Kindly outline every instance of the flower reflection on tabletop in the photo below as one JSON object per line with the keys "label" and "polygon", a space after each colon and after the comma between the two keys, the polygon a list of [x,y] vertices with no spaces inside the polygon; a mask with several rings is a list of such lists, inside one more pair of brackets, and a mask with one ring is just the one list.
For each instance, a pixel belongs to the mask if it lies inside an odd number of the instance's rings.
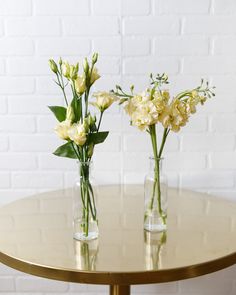
{"label": "flower reflection on tabletop", "polygon": [[[145,179],[145,203],[144,228],[149,231],[161,231],[166,230],[167,208],[166,186],[162,185],[161,178],[160,164],[162,157],[165,144],[170,131],[176,132],[180,131],[181,127],[185,126],[191,115],[195,113],[197,105],[203,105],[207,99],[215,95],[213,92],[214,87],[210,88],[208,82],[201,81],[200,86],[193,89],[184,91],[178,94],[171,99],[169,90],[162,86],[169,84],[168,77],[166,74],[157,74],[155,78],[151,73],[150,78],[150,86],[144,91],[140,93],[134,93],[134,86],[130,86],[130,94],[125,93],[122,88],[118,85],[110,92],[120,98],[120,104],[124,104],[124,108],[126,112],[130,117],[131,125],[135,126],[142,131],[146,131],[150,136],[152,145],[153,153],[151,168],[152,170],[152,176]],[[163,128],[160,145],[157,144],[157,135],[156,124]]]}
{"label": "flower reflection on tabletop", "polygon": [[[67,142],[60,147],[53,153],[58,156],[66,157],[78,160],[80,165],[80,178],[77,186],[76,197],[79,204],[75,204],[74,209],[74,225],[75,229],[74,238],[81,240],[88,240],[97,238],[98,234],[96,202],[93,187],[90,180],[90,167],[95,145],[104,142],[108,135],[108,131],[100,131],[101,123],[104,111],[117,99],[115,95],[105,92],[99,92],[92,94],[96,98],[95,102],[90,101],[90,90],[92,86],[100,77],[96,65],[98,57],[98,53],[94,53],[90,64],[86,58],[84,59],[82,73],[79,73],[79,63],[72,65],[67,62],[60,59],[58,65],[53,59],[49,60],[49,66],[56,76],[56,83],[62,91],[66,106],[51,106],[49,107],[59,122],[55,129],[56,134],[62,139]],[[95,106],[99,111],[99,119],[90,112],[89,105]],[[67,88],[71,88],[72,100],[67,99]]]}

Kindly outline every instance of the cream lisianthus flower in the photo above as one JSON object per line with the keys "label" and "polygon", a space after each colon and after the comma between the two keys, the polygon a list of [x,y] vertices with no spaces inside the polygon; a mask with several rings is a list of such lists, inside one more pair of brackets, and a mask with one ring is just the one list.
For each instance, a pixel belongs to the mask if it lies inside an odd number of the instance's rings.
{"label": "cream lisianthus flower", "polygon": [[93,97],[97,98],[95,102],[91,102],[91,106],[92,105],[96,107],[102,112],[107,109],[107,108],[111,106],[112,103],[118,99],[115,95],[107,92],[97,92],[93,94]]}
{"label": "cream lisianthus flower", "polygon": [[90,79],[90,83],[91,85],[97,80],[101,77],[98,72],[97,68],[95,67],[94,67],[91,74]]}
{"label": "cream lisianthus flower", "polygon": [[86,130],[85,126],[81,123],[76,123],[72,124],[68,131],[69,138],[77,144],[77,145],[82,146],[86,141],[87,137]]}
{"label": "cream lisianthus flower", "polygon": [[68,132],[71,126],[71,122],[70,120],[66,120],[61,122],[54,128],[56,129],[54,129],[56,133],[61,139],[68,140],[69,138]]}
{"label": "cream lisianthus flower", "polygon": [[81,95],[82,94],[85,92],[86,88],[86,79],[84,75],[80,75],[82,76],[78,76],[76,80],[74,81],[75,85],[75,89],[77,93]]}

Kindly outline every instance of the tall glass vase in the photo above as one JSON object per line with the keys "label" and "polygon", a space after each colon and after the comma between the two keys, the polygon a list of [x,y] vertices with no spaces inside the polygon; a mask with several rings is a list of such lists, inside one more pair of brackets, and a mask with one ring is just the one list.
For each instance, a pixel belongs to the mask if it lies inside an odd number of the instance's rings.
{"label": "tall glass vase", "polygon": [[166,221],[167,223],[167,178],[162,172],[162,164],[163,158],[156,158],[150,157],[150,166],[149,173],[146,175],[144,189],[145,187],[145,202],[144,225],[144,229],[151,232],[161,232],[166,230],[167,226]]}
{"label": "tall glass vase", "polygon": [[74,191],[73,212],[74,218],[73,216],[74,224],[74,239],[82,241],[87,241],[95,239],[98,237],[98,223],[96,201],[96,189],[93,179],[91,175],[92,161],[86,162],[79,162],[79,177],[75,184]]}

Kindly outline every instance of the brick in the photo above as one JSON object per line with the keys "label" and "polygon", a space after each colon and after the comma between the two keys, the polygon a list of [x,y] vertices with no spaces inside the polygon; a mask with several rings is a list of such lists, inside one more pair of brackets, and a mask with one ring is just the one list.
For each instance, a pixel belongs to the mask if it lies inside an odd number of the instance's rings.
{"label": "brick", "polygon": [[[123,162],[124,170],[127,171],[136,171],[140,172],[144,171],[147,172],[149,167],[149,153],[141,152],[132,152],[127,153],[124,153]],[[138,162],[137,160],[138,158]]]}
{"label": "brick", "polygon": [[189,294],[215,294],[230,293],[232,289],[232,284],[229,280],[225,280],[217,279],[217,272],[216,274],[204,276],[202,277],[196,278],[189,280],[185,280],[180,282],[180,288],[181,292]]}
{"label": "brick", "polygon": [[224,54],[234,55],[234,54],[236,50],[236,38],[234,37],[219,37],[215,39],[214,46],[214,53],[217,54]]}
{"label": "brick", "polygon": [[9,58],[7,61],[7,73],[11,75],[27,76],[30,75],[32,76],[37,75],[48,75],[52,72],[51,71],[48,64],[48,59],[46,58],[23,58],[25,59],[19,58]]}
{"label": "brick", "polygon": [[0,96],[0,114],[5,114],[6,113],[8,108],[7,104],[7,100],[6,97],[2,96]]}
{"label": "brick", "polygon": [[[9,173],[1,172],[0,173],[0,188],[9,188],[10,186],[10,175]],[[2,224],[2,220],[1,222],[0,224]],[[1,154],[0,156],[1,158]],[[1,166],[1,162],[0,164]],[[9,169],[8,167],[7,169]]]}
{"label": "brick", "polygon": [[0,134],[0,151],[4,151],[8,150],[9,145],[8,141],[9,141],[7,136],[3,135]]}
{"label": "brick", "polygon": [[0,77],[0,94],[6,94],[10,95],[11,94],[24,94],[31,93],[34,91],[35,87],[35,82],[33,78],[15,77]]}
{"label": "brick", "polygon": [[31,1],[29,0],[21,0],[20,2],[16,0],[1,0],[0,5],[0,15],[8,16],[12,15],[13,16],[27,16],[31,15]]}
{"label": "brick", "polygon": [[58,18],[46,17],[33,17],[35,18],[21,19],[7,19],[5,23],[6,27],[6,31],[7,35],[12,36],[56,36],[60,35],[60,23]]}
{"label": "brick", "polygon": [[169,14],[200,14],[207,13],[209,12],[210,4],[210,0],[201,0],[197,1],[193,0],[179,0],[178,3],[176,1],[172,0],[160,0],[159,9],[160,13]]}
{"label": "brick", "polygon": [[100,1],[95,0],[92,0],[93,14],[96,15],[115,15],[115,16],[119,15],[120,9],[120,1],[98,0]]}
{"label": "brick", "polygon": [[40,188],[44,189],[55,188],[59,189],[63,187],[63,177],[62,173],[58,172],[16,172],[12,173],[12,187],[15,188]]}
{"label": "brick", "polygon": [[182,143],[182,147],[184,151],[198,151],[196,152],[205,151],[223,151],[227,150],[229,151],[234,149],[235,143],[235,139],[233,135],[216,135],[212,134],[196,135],[188,135],[184,134],[183,137]]}
{"label": "brick", "polygon": [[53,132],[55,127],[57,123],[57,121],[53,114],[50,115],[52,116],[38,116],[37,119],[37,131],[40,133],[51,133]]}
{"label": "brick", "polygon": [[149,39],[145,38],[137,38],[127,37],[123,39],[123,52],[124,56],[142,56],[149,55],[151,50],[150,41]]}
{"label": "brick", "polygon": [[197,37],[181,37],[175,38],[171,37],[160,37],[162,38],[158,38],[155,42],[155,54],[160,55],[182,55],[186,56],[191,55],[207,55],[209,50],[209,42],[207,38]]}
{"label": "brick", "polygon": [[[62,105],[62,99],[54,97],[52,100],[52,96],[40,95],[24,96],[18,95],[20,96],[9,96],[8,99],[9,109],[9,113],[14,114],[26,114],[30,115],[38,114],[36,115],[44,114],[51,115],[53,119],[53,115],[47,106],[52,105]],[[53,128],[56,124],[56,120],[54,120],[54,124],[50,126]]]}
{"label": "brick", "polygon": [[67,35],[75,35],[86,36],[90,35],[92,36],[97,35],[101,36],[112,35],[118,35],[119,31],[119,23],[117,18],[115,17],[86,17],[74,18],[72,17],[68,18],[64,17],[63,19],[63,23],[64,33]]}
{"label": "brick", "polygon": [[110,132],[107,138],[104,143],[99,145],[95,147],[95,151],[104,152],[119,152],[121,149],[120,136],[117,134]]}
{"label": "brick", "polygon": [[63,15],[61,16],[68,15],[88,15],[90,11],[89,6],[89,2],[85,0],[70,0],[64,1],[50,0],[51,1],[43,0],[34,0],[33,5],[34,3],[34,13],[37,15]]}
{"label": "brick", "polygon": [[132,58],[124,60],[124,73],[127,74],[144,74],[149,73],[151,72],[156,73],[156,69],[158,69],[158,72],[162,73],[163,72],[167,72],[173,74],[178,72],[179,70],[179,61],[173,58],[160,59],[148,57],[149,58],[140,57],[138,58]]}
{"label": "brick", "polygon": [[204,73],[205,75],[214,74],[233,74],[235,71],[236,63],[236,59],[234,58],[219,56],[215,56],[213,57],[188,57],[184,58],[183,67],[183,73],[186,74],[186,73],[191,74],[197,74],[201,75]]}
{"label": "brick", "polygon": [[[121,54],[121,38],[119,37],[114,37],[110,38],[104,37],[100,37],[102,38],[94,38],[93,43],[93,51],[95,52],[99,52],[99,55],[110,56],[116,56]],[[96,2],[100,3],[97,1],[96,1]],[[111,3],[113,3],[112,1]]]}
{"label": "brick", "polygon": [[28,277],[17,277],[16,280],[16,288],[17,292],[22,292],[20,291],[29,292],[36,292],[40,290],[40,291],[45,292],[66,292],[68,289],[68,283],[55,281],[51,280],[36,278],[35,278],[31,276],[26,276]]}
{"label": "brick", "polygon": [[125,35],[134,35],[155,36],[159,34],[170,35],[175,35],[179,33],[180,29],[180,23],[178,18],[172,17],[164,17],[160,16],[162,17],[143,17],[129,18],[124,20],[124,31]]}
{"label": "brick", "polygon": [[[117,152],[96,152],[93,157],[94,165],[95,166],[97,170],[104,170],[102,171],[112,170],[110,171],[119,170],[121,167],[121,153]],[[109,160],[109,161],[107,160],[108,158]]]}
{"label": "brick", "polygon": [[10,148],[12,151],[29,152],[53,152],[58,146],[63,144],[63,141],[59,140],[56,135],[52,134],[50,135],[11,135],[10,138]]}
{"label": "brick", "polygon": [[31,154],[17,153],[11,153],[6,154],[2,153],[0,155],[0,169],[3,170],[32,170],[37,168],[37,163],[36,156]]}
{"label": "brick", "polygon": [[193,16],[189,17],[186,17],[183,30],[184,34],[198,34],[202,35],[202,31],[205,34],[210,35],[214,35],[235,34],[236,30],[236,21],[234,17],[218,16]]}
{"label": "brick", "polygon": [[0,280],[0,291],[2,292],[15,291],[14,278],[9,276],[5,276],[7,277],[1,277]]}
{"label": "brick", "polygon": [[226,132],[233,133],[235,134],[236,130],[236,123],[235,125],[236,119],[236,115],[226,115],[228,116],[218,115],[220,116],[215,116],[212,118],[211,125],[211,129],[213,132],[226,133]]}
{"label": "brick", "polygon": [[[181,134],[190,133],[197,133],[206,132],[208,128],[208,120],[206,116],[195,114],[193,114],[189,119],[189,121],[186,126],[184,126],[181,130]],[[205,107],[204,105],[203,108],[200,105],[199,107],[198,110],[200,114]],[[209,103],[209,107],[212,107],[212,105],[210,101]]]}
{"label": "brick", "polygon": [[27,38],[4,38],[0,40],[0,55],[9,56],[21,56],[32,55],[34,52],[34,45],[33,41]]}
{"label": "brick", "polygon": [[68,38],[64,37],[62,38],[50,38],[50,40],[45,38],[41,38],[37,40],[36,41],[36,53],[39,55],[44,55],[52,57],[55,59],[55,56],[74,55],[78,56],[79,55],[88,55],[90,52],[91,47],[90,44],[90,40],[83,38],[84,39],[72,38]]}
{"label": "brick", "polygon": [[211,161],[211,168],[216,169],[227,169],[227,170],[231,169],[235,169],[236,167],[235,152],[220,152],[216,153],[211,153],[210,157]]}
{"label": "brick", "polygon": [[63,158],[63,157],[59,159],[58,157],[52,154],[42,154],[38,156],[39,160],[38,159],[39,165],[39,169],[46,170],[77,170],[76,160],[74,160],[67,158]]}
{"label": "brick", "polygon": [[99,69],[99,73],[101,73],[103,75],[112,74],[112,75],[121,73],[120,72],[120,59],[113,57],[115,58],[109,57],[100,57],[98,62],[97,67]]}
{"label": "brick", "polygon": [[213,5],[214,13],[217,14],[234,14],[236,11],[236,4],[234,0],[226,0],[223,2],[220,0],[215,0],[213,1]]}
{"label": "brick", "polygon": [[188,170],[190,171],[194,170],[198,170],[206,168],[206,155],[198,152],[192,153],[184,152],[186,153],[174,153],[166,155],[166,156],[163,163],[164,169],[170,171],[174,171],[173,170],[177,172],[180,171],[184,171]]}
{"label": "brick", "polygon": [[27,133],[31,133],[35,131],[36,129],[35,119],[33,117],[13,116],[7,116],[1,117],[0,115],[0,132],[19,133],[23,133],[23,132]]}
{"label": "brick", "polygon": [[[0,75],[1,75],[5,74],[5,70],[6,72],[5,67],[6,69],[5,65],[5,61],[1,59],[0,60]],[[2,79],[1,76],[0,79]]]}
{"label": "brick", "polygon": [[181,184],[183,187],[190,188],[198,188],[196,189],[205,188],[209,189],[216,188],[232,188],[234,185],[234,175],[232,172],[218,171],[210,171],[212,170],[206,171],[207,170],[203,171],[197,172],[192,173],[192,172],[181,173]]}
{"label": "brick", "polygon": [[140,0],[137,6],[137,2],[135,0],[121,0],[121,9],[122,15],[127,16],[146,15],[150,14],[151,9],[150,0]]}

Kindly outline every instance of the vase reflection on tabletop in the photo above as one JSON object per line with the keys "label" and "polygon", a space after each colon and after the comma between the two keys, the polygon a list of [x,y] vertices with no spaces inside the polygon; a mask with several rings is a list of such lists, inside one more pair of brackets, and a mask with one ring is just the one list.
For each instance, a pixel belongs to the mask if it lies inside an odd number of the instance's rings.
{"label": "vase reflection on tabletop", "polygon": [[97,240],[83,241],[74,240],[74,247],[76,259],[76,265],[78,269],[85,270],[94,271],[96,270],[96,266],[97,256],[99,250],[98,245],[98,240],[96,239]]}
{"label": "vase reflection on tabletop", "polygon": [[147,270],[156,270],[161,268],[162,266],[161,256],[163,248],[166,242],[167,238],[167,233],[165,232],[157,232],[153,233],[153,232],[144,231],[145,251],[145,261]]}

